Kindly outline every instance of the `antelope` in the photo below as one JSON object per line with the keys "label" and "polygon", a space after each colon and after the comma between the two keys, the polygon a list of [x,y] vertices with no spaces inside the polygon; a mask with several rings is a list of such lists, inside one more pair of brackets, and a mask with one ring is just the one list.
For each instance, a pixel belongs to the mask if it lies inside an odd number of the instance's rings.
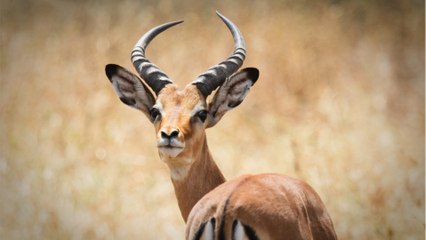
{"label": "antelope", "polygon": [[[135,45],[131,54],[132,63],[143,80],[128,70],[116,64],[108,64],[104,70],[120,100],[125,104],[142,112],[154,124],[158,151],[160,158],[168,167],[181,215],[187,224],[186,239],[263,239],[336,239],[333,224],[320,198],[310,186],[299,180],[276,174],[246,175],[227,182],[213,159],[208,147],[205,130],[216,125],[225,113],[241,104],[259,76],[258,69],[249,67],[239,70],[246,57],[245,41],[239,29],[228,19],[218,12],[217,14],[231,32],[234,42],[234,51],[227,59],[212,67],[181,89],[158,67],[146,58],[145,51],[149,43],[159,34],[169,28],[184,21],[169,22],[153,28],[144,34]],[[207,99],[215,90],[214,97]]]}

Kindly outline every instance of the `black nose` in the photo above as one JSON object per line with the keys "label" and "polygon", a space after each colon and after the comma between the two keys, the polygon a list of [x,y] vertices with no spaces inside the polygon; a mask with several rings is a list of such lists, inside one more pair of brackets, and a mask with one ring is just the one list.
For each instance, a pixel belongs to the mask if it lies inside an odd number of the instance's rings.
{"label": "black nose", "polygon": [[176,138],[179,134],[179,130],[175,129],[173,130],[169,133],[165,132],[166,131],[161,131],[161,137],[165,139],[169,139]]}

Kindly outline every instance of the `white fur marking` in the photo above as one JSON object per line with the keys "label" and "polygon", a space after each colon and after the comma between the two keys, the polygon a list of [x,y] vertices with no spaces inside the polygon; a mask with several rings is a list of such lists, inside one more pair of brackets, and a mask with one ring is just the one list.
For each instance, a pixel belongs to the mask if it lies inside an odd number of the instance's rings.
{"label": "white fur marking", "polygon": [[208,221],[204,228],[204,230],[200,238],[200,240],[213,240],[214,238],[214,230],[213,225],[211,221],[212,220]]}
{"label": "white fur marking", "polygon": [[185,179],[188,174],[190,168],[189,166],[175,167],[177,166],[173,167],[169,166],[170,170],[170,174],[172,179],[175,181],[181,181]]}
{"label": "white fur marking", "polygon": [[205,108],[207,107],[203,104],[204,103],[200,101],[200,102],[196,104],[196,105],[191,112],[191,116],[193,116],[198,112],[201,110],[207,109]]}
{"label": "white fur marking", "polygon": [[233,236],[232,240],[242,240],[244,237],[245,236],[245,232],[243,227],[240,221],[238,220],[237,219],[237,224],[234,229]]}
{"label": "white fur marking", "polygon": [[[184,180],[187,176],[191,166],[192,160],[191,158],[186,158],[172,159],[170,158],[166,160],[162,156],[162,160],[165,161],[169,168],[171,177],[174,181],[180,181]],[[180,163],[176,164],[176,161]]]}

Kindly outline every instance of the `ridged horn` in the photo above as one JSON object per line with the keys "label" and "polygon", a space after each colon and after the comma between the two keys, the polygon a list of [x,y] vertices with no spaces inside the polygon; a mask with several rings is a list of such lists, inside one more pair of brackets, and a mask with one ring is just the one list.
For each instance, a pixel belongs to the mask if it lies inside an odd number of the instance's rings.
{"label": "ridged horn", "polygon": [[224,61],[210,68],[204,73],[198,76],[197,79],[192,82],[192,84],[196,85],[199,91],[206,97],[212,93],[215,89],[223,84],[226,79],[234,73],[241,67],[246,56],[245,42],[243,37],[237,26],[228,19],[216,11],[216,13],[223,21],[225,23],[232,34],[234,41],[234,50],[231,56]]}
{"label": "ridged horn", "polygon": [[135,45],[132,51],[131,55],[131,59],[135,68],[139,74],[157,95],[165,85],[172,83],[172,80],[154,64],[149,61],[145,56],[145,50],[149,43],[159,34],[169,28],[183,22],[184,21],[176,21],[163,24],[152,29],[144,34]]}

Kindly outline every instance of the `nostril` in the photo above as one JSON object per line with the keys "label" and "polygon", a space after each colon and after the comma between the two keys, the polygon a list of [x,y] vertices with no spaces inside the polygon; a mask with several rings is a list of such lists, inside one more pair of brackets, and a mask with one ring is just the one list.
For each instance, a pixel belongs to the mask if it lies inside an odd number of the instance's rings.
{"label": "nostril", "polygon": [[169,136],[171,137],[169,138],[174,138],[178,136],[179,134],[179,130],[176,129],[172,131]]}
{"label": "nostril", "polygon": [[169,138],[168,134],[166,132],[162,131],[161,132],[161,137],[164,138]]}
{"label": "nostril", "polygon": [[175,129],[173,130],[169,133],[165,132],[166,131],[161,131],[161,137],[166,139],[170,139],[175,138],[179,135],[179,130]]}

